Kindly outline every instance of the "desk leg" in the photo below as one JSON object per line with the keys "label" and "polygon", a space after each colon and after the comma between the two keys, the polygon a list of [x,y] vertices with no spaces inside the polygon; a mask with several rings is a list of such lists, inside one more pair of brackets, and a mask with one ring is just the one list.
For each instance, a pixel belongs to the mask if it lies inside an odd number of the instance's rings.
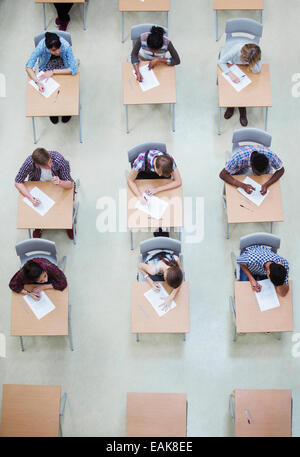
{"label": "desk leg", "polygon": [[122,43],[124,43],[124,11],[122,11],[121,14],[121,25],[122,23],[121,28],[122,26],[121,39]]}
{"label": "desk leg", "polygon": [[261,10],[260,13],[260,21],[262,25],[263,23],[263,10]]}
{"label": "desk leg", "polygon": [[229,237],[229,224],[227,221],[226,225],[227,223],[226,232],[226,239],[229,239],[230,235]]}
{"label": "desk leg", "polygon": [[20,336],[20,343],[22,352],[24,352],[23,338],[24,337]]}
{"label": "desk leg", "polygon": [[83,28],[86,32],[86,2],[84,2],[83,5]]}
{"label": "desk leg", "polygon": [[283,333],[279,332],[277,338],[279,340],[281,340],[282,336],[282,334]]}
{"label": "desk leg", "polygon": [[168,30],[168,21],[169,23],[168,18],[168,10],[166,13],[166,27]]}
{"label": "desk leg", "polygon": [[31,231],[31,229],[28,229],[28,233],[29,239],[32,238]]}
{"label": "desk leg", "polygon": [[273,222],[270,222],[270,233],[273,233]]}
{"label": "desk leg", "polygon": [[216,41],[218,41],[218,10],[216,10]]}
{"label": "desk leg", "polygon": [[218,135],[222,134],[221,133],[221,107],[219,107],[219,114],[218,129]]}
{"label": "desk leg", "polygon": [[61,422],[64,412],[65,405],[67,398],[67,394],[65,393],[62,400],[59,416],[59,425],[60,437],[63,437],[62,428],[62,426]]}
{"label": "desk leg", "polygon": [[131,229],[130,231],[130,240],[131,250],[133,250],[134,249],[133,244],[133,233]]}
{"label": "desk leg", "polygon": [[182,242],[182,228],[180,228],[179,231],[179,241]]}
{"label": "desk leg", "polygon": [[43,15],[44,25],[44,29],[45,31],[47,27],[46,26],[46,14],[45,3],[43,3]]}
{"label": "desk leg", "polygon": [[71,319],[71,306],[69,303],[68,308],[68,325],[69,335],[70,347],[71,351],[74,351],[73,340],[72,332]]}
{"label": "desk leg", "polygon": [[183,333],[183,341],[186,341],[186,333]]}
{"label": "desk leg", "polygon": [[236,313],[235,309],[234,302],[233,298],[230,295],[229,300],[230,304],[233,318],[233,323],[234,327],[233,332],[233,341],[235,342],[237,337],[236,320]]}
{"label": "desk leg", "polygon": [[137,342],[141,341],[139,339],[139,333],[136,333],[136,342]]}
{"label": "desk leg", "polygon": [[265,123],[265,131],[267,131],[268,127],[268,121],[269,107],[266,107]]}
{"label": "desk leg", "polygon": [[81,111],[81,107],[80,94],[79,96],[79,121],[80,137],[80,143],[83,143],[82,134],[82,126]]}
{"label": "desk leg", "polygon": [[230,407],[231,411],[231,413],[233,424],[235,424],[235,411],[233,399],[232,394],[231,394],[229,398]]}
{"label": "desk leg", "polygon": [[172,104],[172,131],[175,132],[175,104]]}
{"label": "desk leg", "polygon": [[126,119],[126,131],[127,135],[129,133],[128,120],[128,105],[125,105]]}
{"label": "desk leg", "polygon": [[33,116],[32,118],[32,122],[33,132],[34,144],[35,144],[37,143],[36,138],[36,133],[35,124],[35,120]]}

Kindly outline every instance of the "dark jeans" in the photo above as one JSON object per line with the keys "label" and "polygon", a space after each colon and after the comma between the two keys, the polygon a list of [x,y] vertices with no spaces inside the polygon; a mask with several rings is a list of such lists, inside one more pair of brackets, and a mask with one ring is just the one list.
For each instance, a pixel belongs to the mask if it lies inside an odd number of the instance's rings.
{"label": "dark jeans", "polygon": [[57,11],[58,17],[59,18],[61,22],[66,22],[71,19],[70,18],[69,14],[68,14],[73,5],[73,3],[54,3],[54,5]]}
{"label": "dark jeans", "polygon": [[[244,271],[240,268],[240,281],[248,281],[248,278]],[[263,279],[267,279],[267,276],[262,276],[256,275],[254,274],[253,276],[256,281],[263,280]]]}

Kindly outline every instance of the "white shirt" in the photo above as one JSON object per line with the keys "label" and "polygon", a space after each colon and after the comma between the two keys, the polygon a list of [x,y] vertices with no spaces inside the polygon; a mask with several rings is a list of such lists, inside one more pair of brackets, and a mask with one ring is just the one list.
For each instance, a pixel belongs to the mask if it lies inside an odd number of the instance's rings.
{"label": "white shirt", "polygon": [[52,179],[52,173],[51,169],[45,169],[41,168],[41,174],[40,181],[51,181]]}

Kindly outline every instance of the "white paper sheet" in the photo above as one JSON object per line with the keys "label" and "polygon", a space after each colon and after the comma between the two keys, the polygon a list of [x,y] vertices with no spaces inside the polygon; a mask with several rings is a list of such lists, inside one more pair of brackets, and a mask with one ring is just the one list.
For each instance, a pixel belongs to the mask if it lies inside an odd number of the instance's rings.
{"label": "white paper sheet", "polygon": [[240,79],[240,82],[238,83],[233,82],[229,76],[223,72],[222,74],[225,79],[227,80],[236,91],[239,92],[247,86],[252,82],[248,76],[236,65],[232,65],[229,70],[236,76]]}
{"label": "white paper sheet", "polygon": [[[147,91],[151,89],[160,85],[160,84],[153,70],[149,70],[149,65],[144,65],[146,66],[141,66],[139,69],[141,74],[143,78],[143,81],[138,83],[142,91]],[[133,70],[134,75],[135,75],[135,71]]]}
{"label": "white paper sheet", "polygon": [[38,85],[32,80],[29,81],[29,85],[30,84],[42,95],[46,98],[49,98],[60,86],[60,84],[52,78],[50,78],[42,80],[39,78],[44,74],[43,70],[36,75],[38,80],[43,84],[45,89],[44,92],[40,92]]}
{"label": "white paper sheet", "polygon": [[258,303],[259,307],[261,311],[264,311],[279,307],[280,305],[276,291],[276,290],[270,279],[265,279],[257,282],[262,286],[262,288],[260,292],[255,292],[256,299]]}
{"label": "white paper sheet", "polygon": [[150,303],[159,316],[160,318],[168,312],[176,307],[176,302],[172,301],[170,306],[166,309],[161,309],[164,308],[159,306],[163,303],[164,299],[170,295],[166,292],[166,291],[162,285],[160,285],[160,290],[156,292],[152,289],[151,289],[144,294],[144,295]]}
{"label": "white paper sheet", "polygon": [[142,204],[138,199],[137,205],[136,203],[136,208],[144,212],[149,215],[153,218],[157,219],[161,219],[165,211],[169,204],[168,202],[159,198],[155,196],[150,196],[144,193],[143,195],[147,201],[146,205]]}
{"label": "white paper sheet", "polygon": [[41,297],[40,300],[36,301],[31,297],[27,295],[24,296],[24,299],[32,311],[39,320],[48,314],[55,309],[54,305],[47,295],[43,292],[40,293]]}
{"label": "white paper sheet", "polygon": [[243,189],[239,187],[237,190],[253,203],[257,205],[258,206],[262,205],[261,204],[269,193],[271,191],[267,190],[267,194],[263,195],[260,193],[261,189],[261,185],[249,177],[246,177],[243,183],[252,185],[255,189],[256,190],[249,194]]}
{"label": "white paper sheet", "polygon": [[23,200],[24,202],[42,216],[44,216],[51,208],[55,203],[55,201],[53,200],[46,194],[37,187],[34,187],[30,192],[31,195],[36,198],[40,200],[41,202],[38,206],[34,206],[30,200],[26,197]]}

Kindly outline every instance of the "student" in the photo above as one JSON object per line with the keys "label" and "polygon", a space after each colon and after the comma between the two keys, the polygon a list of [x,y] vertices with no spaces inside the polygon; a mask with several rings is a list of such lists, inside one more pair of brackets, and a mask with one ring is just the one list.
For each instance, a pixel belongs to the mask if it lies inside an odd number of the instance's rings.
{"label": "student", "polygon": [[176,296],[178,292],[183,281],[183,274],[179,258],[176,256],[165,252],[158,255],[153,256],[144,263],[139,263],[139,269],[151,287],[155,291],[160,291],[160,285],[158,282],[154,282],[150,276],[160,276],[173,290],[169,296],[163,301],[161,305],[164,309],[169,307]]}
{"label": "student", "polygon": [[153,188],[149,187],[145,192],[149,195],[154,195],[160,192],[176,188],[182,184],[180,173],[172,156],[166,153],[156,150],[150,150],[145,152],[140,153],[133,163],[131,172],[128,177],[128,184],[133,193],[137,196],[142,203],[146,205],[146,200],[141,192],[135,182],[138,176],[146,177],[154,179],[163,178],[172,178],[168,184]]}
{"label": "student", "polygon": [[[21,167],[15,179],[15,186],[21,194],[32,202],[34,206],[38,206],[41,202],[39,200],[34,198],[27,189],[24,183],[27,179],[30,181],[50,181],[54,184],[66,189],[72,188],[74,181],[71,176],[69,162],[59,153],[55,151],[48,151],[43,148],[38,148],[33,151],[32,155],[29,155]],[[33,233],[33,238],[40,238],[42,235],[42,229],[35,229]],[[67,229],[67,232],[70,239],[73,239],[73,229]]]}
{"label": "student", "polygon": [[[173,66],[180,64],[180,58],[172,43],[165,35],[164,29],[161,27],[153,26],[150,32],[143,33],[137,40],[133,48],[131,55],[131,61],[135,70],[138,82],[142,82],[143,78],[139,70],[139,66],[140,60],[145,61],[150,61],[149,68],[152,69],[159,64],[165,64]],[[172,57],[166,57],[167,52],[169,52]]]}
{"label": "student", "polygon": [[282,162],[278,156],[268,148],[261,145],[245,145],[240,147],[236,153],[234,153],[231,159],[227,161],[226,165],[220,173],[219,177],[226,182],[234,186],[243,188],[250,195],[254,189],[251,185],[242,183],[234,178],[233,175],[244,174],[248,174],[250,173],[256,175],[271,174],[274,169],[275,173],[269,178],[267,182],[262,185],[261,194],[265,195],[269,187],[282,177],[285,171]]}
{"label": "student", "polygon": [[[26,64],[26,71],[28,75],[38,86],[40,91],[43,92],[44,88],[43,82],[38,80],[34,70],[33,69],[38,59],[39,61],[39,71],[44,71],[45,73],[41,76],[41,80],[47,79],[56,74],[71,74],[73,75],[77,73],[77,65],[73,53],[72,48],[66,40],[54,33],[46,32],[44,37],[39,43],[31,55]],[[53,124],[57,124],[59,120],[57,116],[51,116],[50,119]],[[71,116],[62,116],[62,122],[65,123],[71,119]]]}
{"label": "student", "polygon": [[266,246],[262,245],[254,245],[245,249],[245,250],[236,261],[241,267],[241,281],[249,280],[253,291],[257,292],[261,292],[261,285],[256,281],[262,279],[269,278],[274,285],[278,295],[283,297],[288,293],[289,287],[288,281],[289,265],[286,259],[281,257]]}
{"label": "student", "polygon": [[[253,43],[245,43],[245,39],[232,43],[228,43],[221,51],[219,59],[219,65],[223,71],[227,74],[233,82],[237,83],[240,81],[238,77],[233,74],[227,64],[230,63],[235,64],[248,65],[253,73],[259,73],[261,70],[261,50],[259,46]],[[239,107],[240,117],[240,122],[243,127],[247,127],[248,123],[245,107]],[[234,112],[234,106],[226,109],[224,116],[225,119],[230,119]]]}
{"label": "student", "polygon": [[[44,258],[34,258],[34,259],[27,261],[23,267],[14,275],[9,284],[10,289],[17,293],[30,296],[35,300],[40,300],[40,292],[50,289],[54,289],[62,291],[67,287],[67,281],[64,274],[55,264]],[[37,284],[30,293],[26,288],[27,284]]]}
{"label": "student", "polygon": [[55,24],[60,28],[58,29],[65,32],[70,21],[69,11],[70,11],[73,5],[73,3],[54,3],[54,5],[57,11],[58,16],[55,21]]}

